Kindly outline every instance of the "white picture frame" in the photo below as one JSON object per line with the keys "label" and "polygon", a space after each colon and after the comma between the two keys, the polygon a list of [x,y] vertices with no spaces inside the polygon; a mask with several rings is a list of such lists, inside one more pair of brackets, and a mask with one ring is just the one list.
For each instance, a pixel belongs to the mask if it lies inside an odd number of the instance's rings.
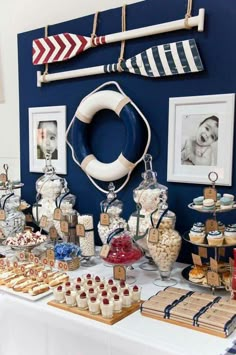
{"label": "white picture frame", "polygon": [[29,168],[30,172],[43,172],[43,168],[45,167],[45,150],[52,152],[52,157],[51,162],[57,173],[62,174],[67,174],[66,153],[66,140],[65,136],[66,128],[66,106],[49,106],[47,107],[32,107],[28,108],[29,128]]}
{"label": "white picture frame", "polygon": [[186,97],[174,97],[169,99],[169,113],[168,146],[167,181],[174,182],[184,183],[205,184],[209,183],[208,175],[212,171],[216,172],[218,176],[217,185],[232,186],[233,143],[234,122],[235,94],[226,94]]}

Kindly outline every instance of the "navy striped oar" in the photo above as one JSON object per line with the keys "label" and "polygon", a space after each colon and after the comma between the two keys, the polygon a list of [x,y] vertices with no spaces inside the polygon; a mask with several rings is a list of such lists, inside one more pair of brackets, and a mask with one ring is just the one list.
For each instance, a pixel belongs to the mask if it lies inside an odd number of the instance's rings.
{"label": "navy striped oar", "polygon": [[64,61],[78,55],[92,47],[137,38],[184,29],[188,29],[194,27],[198,27],[198,31],[203,31],[204,27],[204,18],[205,10],[200,8],[198,16],[190,17],[188,19],[186,28],[186,19],[182,19],[164,23],[130,30],[96,37],[94,39],[85,36],[69,33],[63,33],[33,40],[32,50],[33,52],[33,56],[32,60],[34,65],[50,63]]}
{"label": "navy striped oar", "polygon": [[87,76],[115,72],[120,71],[150,77],[159,77],[196,72],[202,71],[204,69],[198,50],[196,43],[194,39],[182,41],[152,47],[141,53],[125,61],[121,62],[121,64],[111,64],[75,70],[51,74],[42,75],[41,72],[37,72],[37,86],[41,86],[41,83]]}

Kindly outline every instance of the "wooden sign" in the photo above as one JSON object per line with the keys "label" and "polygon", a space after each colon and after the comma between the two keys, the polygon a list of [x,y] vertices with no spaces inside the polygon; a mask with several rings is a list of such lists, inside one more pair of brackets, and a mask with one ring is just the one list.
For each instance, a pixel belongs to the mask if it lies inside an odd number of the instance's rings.
{"label": "wooden sign", "polygon": [[76,227],[76,235],[79,237],[85,237],[85,228],[83,224],[77,224]]}
{"label": "wooden sign", "polygon": [[110,222],[110,218],[108,214],[109,213],[101,213],[100,216],[100,224],[105,226],[109,226]]}
{"label": "wooden sign", "polygon": [[223,256],[224,258],[225,254],[225,248],[223,247],[218,249],[220,250],[219,251],[218,250],[219,256]]}
{"label": "wooden sign", "polygon": [[61,270],[63,270],[64,267],[63,266],[64,263],[61,261],[59,261],[58,264],[58,268]]}
{"label": "wooden sign", "polygon": [[68,234],[69,230],[69,225],[67,221],[61,221],[60,224],[61,231],[66,234]]}
{"label": "wooden sign", "polygon": [[13,266],[16,270],[18,267],[18,262],[16,261],[14,263],[13,261]]}
{"label": "wooden sign", "polygon": [[113,268],[113,278],[116,280],[126,280],[126,268],[123,266],[119,265],[115,265]]}
{"label": "wooden sign", "polygon": [[53,249],[48,249],[46,252],[47,258],[49,261],[52,260],[54,261],[55,257],[55,254]]}
{"label": "wooden sign", "polygon": [[24,252],[20,252],[19,255],[19,259],[21,260],[25,260],[25,253]]}
{"label": "wooden sign", "polygon": [[201,257],[199,255],[192,253],[192,257],[193,263],[194,265],[198,265],[201,266],[202,264]]}
{"label": "wooden sign", "polygon": [[42,275],[44,279],[47,279],[48,278],[48,274],[45,270]]}
{"label": "wooden sign", "polygon": [[49,264],[52,269],[55,265],[55,261],[54,260],[50,260],[49,263]]}
{"label": "wooden sign", "polygon": [[7,179],[7,175],[3,173],[1,173],[0,176],[0,181],[4,183],[6,183]]}
{"label": "wooden sign", "polygon": [[211,187],[206,187],[208,188],[204,188],[204,199],[214,199],[212,200],[217,201],[217,191],[216,189]]}
{"label": "wooden sign", "polygon": [[4,221],[6,218],[5,211],[2,209],[0,209],[0,221]]}
{"label": "wooden sign", "polygon": [[218,224],[216,220],[212,219],[207,219],[205,223],[205,229],[206,233],[211,232],[209,231],[214,231],[218,230]]}
{"label": "wooden sign", "polygon": [[33,217],[32,214],[28,213],[25,215],[25,221],[29,223],[33,221]]}
{"label": "wooden sign", "polygon": [[212,258],[210,258],[210,267],[212,271],[217,272],[218,270],[218,264],[216,260]]}
{"label": "wooden sign", "polygon": [[40,262],[40,259],[38,257],[34,257],[34,262],[37,266]]}
{"label": "wooden sign", "polygon": [[55,208],[53,215],[53,219],[59,221],[62,219],[62,210],[59,208]]}
{"label": "wooden sign", "polygon": [[159,232],[157,228],[150,228],[149,231],[148,240],[150,243],[157,244],[159,239]]}
{"label": "wooden sign", "polygon": [[23,264],[20,268],[22,273],[25,273],[25,266]]}
{"label": "wooden sign", "polygon": [[29,272],[31,277],[35,276],[34,269],[32,267]]}
{"label": "wooden sign", "polygon": [[49,235],[51,239],[56,239],[58,234],[57,235],[57,231],[55,227],[53,226],[51,226],[49,230]]}
{"label": "wooden sign", "polygon": [[63,264],[63,267],[64,271],[68,271],[69,267],[68,269],[68,265],[65,261]]}
{"label": "wooden sign", "polygon": [[43,258],[42,261],[43,265],[46,265],[44,266],[48,265],[48,261],[49,263],[48,258]]}
{"label": "wooden sign", "polygon": [[41,227],[39,228],[45,228],[47,225],[48,221],[47,216],[42,216],[40,220],[39,226]]}
{"label": "wooden sign", "polygon": [[107,258],[108,255],[110,250],[110,246],[107,244],[106,244],[102,246],[100,253],[100,257],[105,258]]}
{"label": "wooden sign", "polygon": [[198,253],[200,257],[207,258],[208,254],[207,253],[207,248],[203,247],[198,247]]}
{"label": "wooden sign", "polygon": [[220,283],[220,278],[218,273],[214,271],[208,271],[206,277],[207,275],[207,281],[208,285],[216,287],[220,286],[221,282]]}

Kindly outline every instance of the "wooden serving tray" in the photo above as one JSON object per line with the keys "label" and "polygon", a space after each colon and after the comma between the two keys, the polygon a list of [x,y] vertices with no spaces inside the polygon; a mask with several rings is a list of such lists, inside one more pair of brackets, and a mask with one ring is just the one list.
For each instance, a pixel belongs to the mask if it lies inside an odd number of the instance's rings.
{"label": "wooden serving tray", "polygon": [[47,302],[48,306],[49,305],[69,312],[82,316],[110,325],[112,325],[138,310],[139,310],[141,303],[142,302],[138,302],[131,305],[131,307],[125,308],[123,308],[121,313],[114,313],[113,317],[109,319],[105,318],[103,318],[101,314],[95,315],[91,314],[88,310],[81,310],[77,307],[71,307],[64,303],[62,304],[58,303],[54,300]]}
{"label": "wooden serving tray", "polygon": [[211,329],[207,329],[191,325],[190,324],[174,320],[162,318],[157,315],[143,311],[140,313],[144,316],[148,317],[169,323],[180,326],[197,331],[220,337],[223,338],[225,338],[229,335],[227,335],[223,332],[218,331]]}

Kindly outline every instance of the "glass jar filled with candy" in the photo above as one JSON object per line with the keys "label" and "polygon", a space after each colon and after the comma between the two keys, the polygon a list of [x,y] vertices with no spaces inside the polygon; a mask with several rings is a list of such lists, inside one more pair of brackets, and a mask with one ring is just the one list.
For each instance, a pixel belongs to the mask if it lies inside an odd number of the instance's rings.
{"label": "glass jar filled with candy", "polygon": [[1,214],[0,221],[0,228],[4,237],[14,236],[16,233],[20,233],[24,230],[25,222],[25,216],[23,212],[19,210],[19,208],[21,201],[20,197],[14,194],[11,190],[7,190],[5,194],[0,198],[0,216]]}
{"label": "glass jar filled with candy", "polygon": [[46,231],[49,231],[50,227],[53,226],[53,217],[54,211],[56,207],[56,203],[55,202],[57,197],[67,190],[67,183],[65,179],[56,175],[55,170],[51,164],[51,154],[46,154],[46,164],[44,170],[44,175],[39,178],[36,182],[36,189],[37,191],[36,202],[34,205],[32,210],[34,218],[38,224],[40,221],[42,216],[46,216],[47,219],[46,226],[42,228]]}
{"label": "glass jar filled with candy", "polygon": [[132,213],[128,221],[129,230],[133,235],[135,239],[139,245],[144,250],[146,258],[148,259],[148,262],[143,263],[140,267],[145,270],[153,271],[157,269],[151,258],[147,244],[147,239],[148,231],[152,226],[152,222],[151,217],[153,213],[158,211],[159,206],[164,203],[167,199],[167,187],[158,183],[157,178],[157,173],[153,171],[152,164],[152,157],[150,154],[146,154],[144,158],[145,167],[145,171],[142,175],[143,180],[138,187],[134,190],[133,195],[134,200],[136,204],[136,212]]}
{"label": "glass jar filled with candy", "polygon": [[109,190],[107,196],[106,200],[103,200],[100,205],[101,207],[101,215],[100,221],[98,224],[98,230],[99,236],[103,244],[107,244],[107,239],[110,233],[119,227],[123,227],[126,228],[127,224],[127,223],[124,218],[120,216],[123,210],[123,205],[122,201],[118,200],[115,191],[115,187],[113,183],[109,183],[108,190]]}

